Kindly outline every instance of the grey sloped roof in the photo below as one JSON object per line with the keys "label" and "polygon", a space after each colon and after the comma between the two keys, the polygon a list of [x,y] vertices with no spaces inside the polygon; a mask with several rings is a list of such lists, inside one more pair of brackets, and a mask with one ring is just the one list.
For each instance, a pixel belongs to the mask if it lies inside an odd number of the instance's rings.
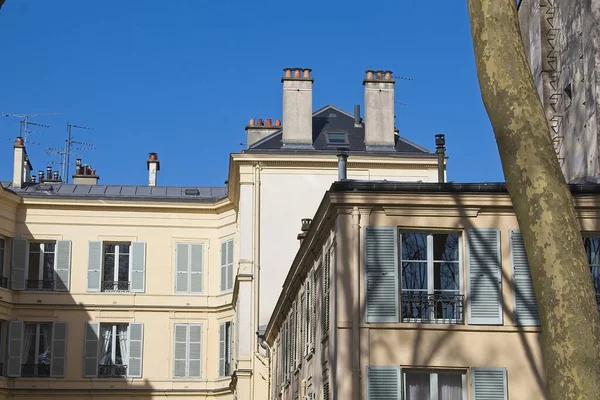
{"label": "grey sloped roof", "polygon": [[[283,147],[282,137],[283,131],[280,129],[262,140],[258,141],[248,148],[245,152],[334,152],[337,150],[327,144],[327,133],[334,132],[342,132],[347,133],[349,149],[350,152],[366,152],[364,122],[359,126],[355,126],[354,121],[354,117],[350,114],[332,105],[328,105],[313,113],[313,123],[312,127],[313,131],[313,149],[289,149]],[[424,156],[434,156],[435,154],[424,148],[415,144],[396,134],[395,139],[395,149],[397,155]],[[383,152],[381,153],[389,156],[391,152]],[[378,154],[375,152],[369,151],[369,154]]]}
{"label": "grey sloped roof", "polygon": [[94,185],[41,183],[43,184],[28,184],[22,188],[15,187],[9,182],[2,182],[2,187],[20,196],[25,197],[45,198],[50,197],[80,199],[112,199],[127,200],[172,201],[213,202],[225,198],[227,194],[227,187],[208,187],[150,186],[116,185]]}

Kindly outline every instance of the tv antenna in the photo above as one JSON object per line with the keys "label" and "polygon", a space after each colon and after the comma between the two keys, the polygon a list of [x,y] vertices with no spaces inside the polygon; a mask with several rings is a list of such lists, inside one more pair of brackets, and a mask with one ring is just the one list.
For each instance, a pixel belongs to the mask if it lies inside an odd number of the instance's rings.
{"label": "tv antenna", "polygon": [[71,157],[74,151],[95,150],[95,144],[92,143],[75,140],[75,136],[73,134],[73,129],[89,130],[93,130],[93,128],[83,126],[74,124],[67,122],[67,138],[65,142],[64,157],[63,155],[62,160],[61,171],[66,183],[68,183],[70,175],[70,171]]}
{"label": "tv antenna", "polygon": [[[2,117],[13,117],[20,118],[19,125],[19,136],[23,138],[24,143],[27,144],[28,142],[27,138],[30,134],[35,133],[41,133],[38,131],[34,131],[29,128],[32,126],[43,128],[50,128],[49,125],[30,121],[30,118],[43,115],[59,115],[59,113],[30,113],[26,114],[12,113],[13,114],[6,113],[2,113]],[[32,142],[31,144],[40,144],[38,143]]]}

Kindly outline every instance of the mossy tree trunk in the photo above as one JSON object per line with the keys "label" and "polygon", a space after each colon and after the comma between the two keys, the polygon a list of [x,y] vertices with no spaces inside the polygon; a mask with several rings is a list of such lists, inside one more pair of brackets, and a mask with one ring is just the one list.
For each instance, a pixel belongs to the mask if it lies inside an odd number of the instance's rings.
{"label": "mossy tree trunk", "polygon": [[550,400],[583,399],[600,400],[600,320],[590,272],[571,195],[560,168],[550,136],[547,120],[530,72],[520,34],[515,0],[468,0],[472,36],[479,81],[483,100],[495,134],[505,178],[522,234],[533,279],[535,293],[539,304],[542,328],[542,348],[548,396]]}

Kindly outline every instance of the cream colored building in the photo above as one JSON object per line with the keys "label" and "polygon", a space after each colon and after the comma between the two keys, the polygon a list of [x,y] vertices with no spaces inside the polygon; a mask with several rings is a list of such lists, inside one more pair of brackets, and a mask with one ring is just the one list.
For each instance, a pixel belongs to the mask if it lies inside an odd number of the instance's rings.
{"label": "cream colored building", "polygon": [[[290,269],[265,334],[266,340],[271,349],[271,398],[285,400],[299,399],[436,400],[544,400],[545,385],[541,359],[539,316],[527,260],[510,198],[503,184],[453,184],[346,181],[335,183],[324,197]],[[600,223],[599,190],[597,184],[571,187],[591,270],[590,279],[600,300]]]}
{"label": "cream colored building", "polygon": [[79,164],[72,184],[66,184],[51,172],[31,178],[31,167],[22,138],[15,141],[12,180],[0,184],[0,292],[2,376],[0,380],[0,394],[7,398],[182,398],[265,399],[269,395],[269,352],[257,340],[261,325],[266,325],[298,245],[297,236],[301,218],[312,217],[324,193],[338,177],[338,154],[341,148],[351,156],[346,170],[349,178],[376,180],[436,181],[439,177],[437,158],[442,160],[442,179],[445,160],[397,135],[393,123],[393,80],[389,72],[368,71],[365,81],[365,120],[330,105],[313,112],[311,70],[287,69],[283,78],[283,125],[255,121],[247,127],[249,149],[231,156],[228,185],[220,188],[157,186],[160,163],[155,152],[147,160],[149,186],[100,185],[95,169]]}

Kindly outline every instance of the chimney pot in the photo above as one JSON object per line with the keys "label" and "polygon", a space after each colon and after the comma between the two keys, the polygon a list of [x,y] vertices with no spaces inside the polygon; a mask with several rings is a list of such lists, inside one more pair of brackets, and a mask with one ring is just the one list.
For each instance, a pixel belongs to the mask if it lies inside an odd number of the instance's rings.
{"label": "chimney pot", "polygon": [[389,80],[388,81],[392,79],[392,71],[385,71],[385,80]]}
{"label": "chimney pot", "polygon": [[355,127],[360,127],[361,123],[360,110],[360,104],[359,106],[358,104],[354,106],[354,123]]}
{"label": "chimney pot", "polygon": [[299,79],[301,76],[301,74],[300,69],[295,69],[294,72],[294,77],[295,79]]}
{"label": "chimney pot", "polygon": [[338,159],[338,180],[341,181],[347,180],[347,166],[348,152],[346,149],[340,148],[337,153]]}
{"label": "chimney pot", "polygon": [[16,138],[15,145],[17,147],[22,147],[24,146],[24,142],[23,138],[19,136],[19,137]]}
{"label": "chimney pot", "polygon": [[59,178],[59,173],[58,171],[54,171],[53,174],[53,180],[58,181],[60,177]]}
{"label": "chimney pot", "polygon": [[266,121],[266,126],[268,127],[272,126],[272,119],[268,118]]}
{"label": "chimney pot", "polygon": [[149,153],[149,159],[147,162],[147,167],[149,174],[149,178],[148,185],[151,186],[156,186],[157,184],[157,174],[160,169],[160,163],[158,159],[158,154],[154,152],[153,153]]}
{"label": "chimney pot", "polygon": [[47,180],[52,180],[52,169],[49,165],[46,169]]}
{"label": "chimney pot", "polygon": [[149,153],[149,160],[152,161],[156,161],[157,159],[157,153]]}
{"label": "chimney pot", "polygon": [[445,183],[445,154],[446,150],[445,145],[445,134],[436,134],[435,137],[436,149],[436,153],[438,157],[437,161],[438,177],[438,183]]}
{"label": "chimney pot", "polygon": [[373,71],[369,70],[367,70],[366,73],[366,79],[368,80],[372,80],[373,78]]}
{"label": "chimney pot", "polygon": [[34,175],[33,174],[30,178],[30,182],[32,183],[36,183],[36,176]]}
{"label": "chimney pot", "polygon": [[309,229],[312,222],[312,219],[310,218],[304,218],[302,219],[301,220],[301,231],[303,232],[307,232]]}
{"label": "chimney pot", "polygon": [[275,122],[275,126],[277,127],[281,126],[281,121],[280,119],[276,119]]}
{"label": "chimney pot", "polygon": [[304,69],[303,70],[303,78],[308,79],[310,78],[310,75],[311,69],[306,68]]}
{"label": "chimney pot", "polygon": [[285,74],[284,75],[285,78],[291,78],[292,75],[291,70],[292,69],[287,68],[285,69],[284,70]]}
{"label": "chimney pot", "polygon": [[255,120],[254,118],[250,118],[249,122],[249,126],[254,126],[255,124]]}
{"label": "chimney pot", "polygon": [[38,173],[39,183],[43,183],[44,179],[44,173],[41,169]]}
{"label": "chimney pot", "polygon": [[383,79],[382,78],[382,71],[377,71],[376,74],[376,78],[379,80]]}

